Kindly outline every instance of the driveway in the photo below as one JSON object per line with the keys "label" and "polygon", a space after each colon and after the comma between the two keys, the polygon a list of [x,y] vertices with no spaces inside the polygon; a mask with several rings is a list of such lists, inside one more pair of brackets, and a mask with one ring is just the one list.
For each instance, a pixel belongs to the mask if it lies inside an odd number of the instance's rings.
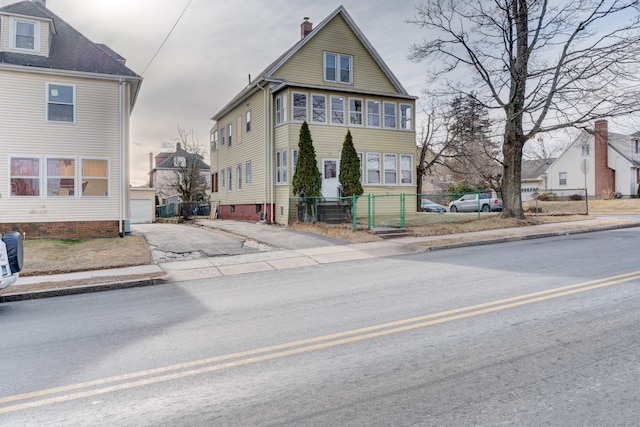
{"label": "driveway", "polygon": [[342,245],[349,243],[342,240],[329,238],[286,228],[281,226],[257,223],[222,220],[199,220],[194,224],[174,224],[164,223],[142,224],[131,224],[131,233],[144,235],[151,249],[154,263],[196,259],[208,257],[239,255],[285,249],[292,250],[326,246]]}

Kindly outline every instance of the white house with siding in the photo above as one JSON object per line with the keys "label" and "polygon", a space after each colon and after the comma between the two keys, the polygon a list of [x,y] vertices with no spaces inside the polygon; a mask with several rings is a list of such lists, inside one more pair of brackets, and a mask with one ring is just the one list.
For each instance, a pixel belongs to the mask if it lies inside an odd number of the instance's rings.
{"label": "white house with siding", "polygon": [[354,146],[360,158],[362,182],[365,194],[391,195],[416,194],[415,162],[416,148],[414,123],[416,97],[409,95],[344,8],[340,6],[316,27],[306,17],[301,26],[300,40],[259,74],[243,90],[211,118],[215,123],[211,130],[212,205],[220,218],[258,220],[286,224],[293,220],[290,205],[293,177],[297,158],[300,127],[305,120],[309,126],[322,179],[322,195],[327,199],[338,197],[340,156],[347,130],[351,132]]}
{"label": "white house with siding", "polygon": [[28,237],[60,237],[75,238],[116,236],[126,233],[130,216],[129,197],[129,128],[131,112],[143,79],[125,65],[125,60],[106,46],[92,42],[47,8],[44,0],[20,1],[0,8],[0,156],[0,230],[13,230],[26,233]]}

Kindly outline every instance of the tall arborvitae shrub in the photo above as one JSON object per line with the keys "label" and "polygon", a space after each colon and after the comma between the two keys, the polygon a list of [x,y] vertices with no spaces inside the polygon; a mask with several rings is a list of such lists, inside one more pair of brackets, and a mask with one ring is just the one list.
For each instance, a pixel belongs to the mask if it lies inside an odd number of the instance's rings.
{"label": "tall arborvitae shrub", "polygon": [[357,153],[354,147],[350,131],[348,131],[345,137],[341,154],[339,180],[341,187],[341,192],[343,197],[350,197],[354,195],[358,196],[363,194],[363,189],[361,184],[360,161]]}
{"label": "tall arborvitae shrub", "polygon": [[321,196],[322,184],[322,180],[320,172],[317,165],[316,155],[310,131],[306,120],[301,127],[298,146],[298,157],[292,183],[293,187],[293,193],[299,196],[308,198],[306,204],[307,212],[312,211],[311,215],[315,220],[315,213],[313,210],[314,202],[313,198]]}

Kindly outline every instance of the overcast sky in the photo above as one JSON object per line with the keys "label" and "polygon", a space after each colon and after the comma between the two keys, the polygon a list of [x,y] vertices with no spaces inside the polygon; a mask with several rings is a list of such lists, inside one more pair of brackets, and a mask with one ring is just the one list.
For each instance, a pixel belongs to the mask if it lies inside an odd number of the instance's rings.
{"label": "overcast sky", "polygon": [[[131,184],[136,187],[148,181],[149,154],[174,149],[178,126],[186,130],[194,130],[200,142],[208,146],[211,116],[248,84],[248,74],[255,76],[300,39],[300,23],[306,16],[316,25],[342,4],[392,71],[411,95],[419,96],[425,83],[425,64],[415,64],[407,59],[410,45],[425,38],[425,33],[414,25],[406,24],[405,20],[413,16],[415,2],[404,0],[344,0],[340,2],[304,0],[192,0],[189,6],[164,46],[143,75],[144,80],[131,119]],[[127,59],[127,66],[141,75],[190,0],[46,0],[47,7],[92,41],[105,44]],[[14,0],[0,0],[0,6],[11,4]]]}

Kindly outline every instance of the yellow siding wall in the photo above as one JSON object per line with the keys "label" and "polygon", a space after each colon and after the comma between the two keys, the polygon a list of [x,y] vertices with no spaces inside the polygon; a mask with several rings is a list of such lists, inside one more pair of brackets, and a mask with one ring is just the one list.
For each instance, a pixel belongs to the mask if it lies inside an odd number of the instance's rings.
{"label": "yellow siding wall", "polygon": [[[225,188],[222,188],[222,180],[219,178],[218,192],[211,195],[212,203],[233,204],[258,204],[266,202],[265,189],[265,151],[267,140],[265,133],[265,111],[264,95],[262,90],[258,90],[255,94],[224,117],[217,121],[213,129],[218,135],[218,151],[211,151],[210,165],[212,174],[218,172],[220,177],[223,171],[227,173],[227,168],[232,167],[232,190],[228,191],[227,177],[225,179]],[[219,135],[221,127],[225,129],[225,136],[228,137],[228,127],[231,123],[233,130],[231,147],[226,144],[222,147]],[[237,173],[236,169],[239,164],[242,169],[242,188],[238,191],[237,184]],[[249,160],[251,164],[251,183],[246,183],[246,164]],[[247,133],[246,126],[246,111],[251,111],[251,130]],[[268,102],[265,108],[269,108]]]}
{"label": "yellow siding wall", "polygon": [[[350,29],[342,17],[339,15],[331,21],[315,36],[306,43],[303,49],[294,54],[292,58],[274,74],[275,77],[282,78],[292,82],[302,82],[306,84],[332,86],[344,89],[380,92],[394,94],[396,90],[356,36]],[[324,51],[333,53],[351,55],[353,56],[353,85],[348,85],[324,81]]]}
{"label": "yellow siding wall", "polygon": [[[0,115],[3,125],[0,141],[0,221],[9,223],[22,222],[33,222],[115,220],[119,219],[120,175],[119,142],[119,82],[26,73],[0,71],[0,90],[4,101],[0,102]],[[96,198],[69,197],[61,198],[47,197],[44,171],[41,177],[40,197],[10,197],[9,160],[11,156],[40,156],[42,171],[45,157],[65,157],[75,159],[75,166],[79,171],[81,158],[104,159],[109,160],[109,196]],[[73,84],[76,89],[76,123],[46,122],[46,83]],[[129,101],[125,99],[125,144],[124,151],[125,183],[129,175]],[[129,208],[128,204],[124,207],[125,217],[128,217]],[[128,99],[128,88],[124,94]]]}

